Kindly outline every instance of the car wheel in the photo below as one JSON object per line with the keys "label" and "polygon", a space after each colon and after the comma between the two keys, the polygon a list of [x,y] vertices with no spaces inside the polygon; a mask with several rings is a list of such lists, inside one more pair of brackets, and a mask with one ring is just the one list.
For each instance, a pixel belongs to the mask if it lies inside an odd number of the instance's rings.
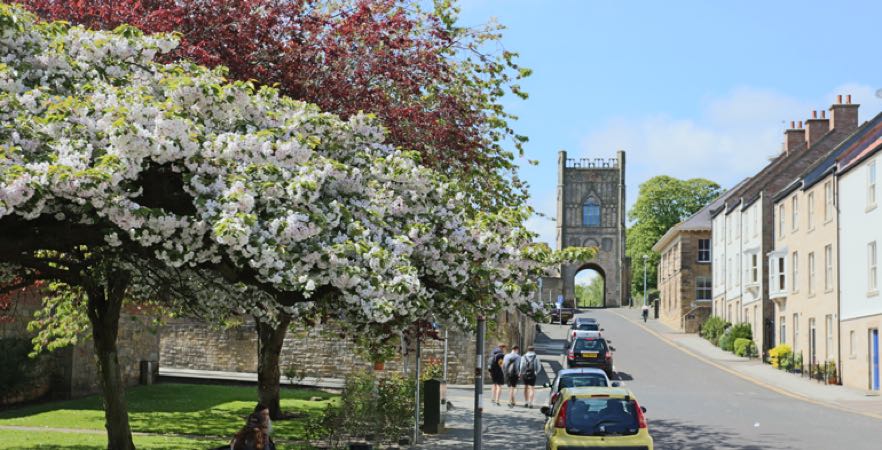
{"label": "car wheel", "polygon": [[560,321],[561,325],[566,325],[568,321],[569,320],[562,320]]}

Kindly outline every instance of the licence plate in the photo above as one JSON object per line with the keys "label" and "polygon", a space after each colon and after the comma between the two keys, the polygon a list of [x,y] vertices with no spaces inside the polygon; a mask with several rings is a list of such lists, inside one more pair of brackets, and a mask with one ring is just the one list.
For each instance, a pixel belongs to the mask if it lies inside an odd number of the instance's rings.
{"label": "licence plate", "polygon": [[583,358],[595,358],[599,355],[598,354],[597,352],[582,352],[582,354],[581,354]]}

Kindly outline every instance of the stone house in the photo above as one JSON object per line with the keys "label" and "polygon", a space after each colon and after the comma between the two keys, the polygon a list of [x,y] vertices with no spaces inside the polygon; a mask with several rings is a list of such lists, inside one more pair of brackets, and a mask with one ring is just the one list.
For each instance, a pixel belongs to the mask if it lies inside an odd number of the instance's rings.
{"label": "stone house", "polygon": [[879,331],[882,327],[882,297],[880,297],[879,250],[882,245],[882,211],[879,207],[882,191],[878,183],[878,172],[882,162],[882,117],[882,113],[873,119],[859,136],[837,157],[839,243],[840,312],[841,378],[844,384],[858,388],[880,390],[880,354]]}
{"label": "stone house", "polygon": [[720,206],[726,198],[725,194],[687,219],[668,230],[652,248],[661,255],[658,270],[659,310],[660,320],[672,328],[689,333],[695,333],[711,313],[713,290],[711,222],[711,210]]}
{"label": "stone house", "polygon": [[[769,296],[768,279],[769,271],[767,255],[774,250],[775,229],[774,197],[820,159],[825,156],[858,128],[858,105],[850,103],[850,95],[844,104],[840,95],[837,103],[830,107],[831,115],[828,128],[825,121],[810,121],[808,130],[793,122],[785,134],[783,149],[762,169],[730,194],[727,200],[715,214],[725,214],[725,230],[713,230],[713,236],[724,231],[726,238],[725,274],[726,280],[726,290],[723,295],[724,303],[716,306],[713,313],[733,323],[749,323],[758,349],[765,352],[775,344],[775,308]],[[715,227],[719,222],[713,221]]]}

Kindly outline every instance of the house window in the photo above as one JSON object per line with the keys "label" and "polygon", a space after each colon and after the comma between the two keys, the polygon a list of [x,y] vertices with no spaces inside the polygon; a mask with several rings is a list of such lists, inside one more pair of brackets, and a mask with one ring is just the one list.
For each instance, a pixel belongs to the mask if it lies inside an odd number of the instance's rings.
{"label": "house window", "polygon": [[753,235],[754,237],[758,236],[759,231],[758,220],[758,215],[759,217],[758,210],[759,206],[757,204],[753,209]]}
{"label": "house window", "polygon": [[750,255],[750,274],[749,278],[750,282],[754,283],[758,283],[758,255],[754,253]]}
{"label": "house window", "polygon": [[798,252],[793,252],[791,261],[792,265],[792,274],[791,289],[794,293],[798,292]]}
{"label": "house window", "polygon": [[833,324],[832,315],[826,315],[825,318],[825,359],[832,359],[833,345]]}
{"label": "house window", "polygon": [[808,294],[813,295],[815,291],[815,255],[813,251],[808,254],[808,283]]}
{"label": "house window", "polygon": [[825,248],[825,281],[824,285],[827,292],[832,291],[833,287],[833,261],[832,244],[828,244]]}
{"label": "house window", "polygon": [[799,213],[798,206],[798,198],[795,194],[791,202],[792,203],[791,208],[792,209],[791,214],[791,220],[792,230],[797,230],[798,228]]}
{"label": "house window", "polygon": [[712,281],[707,277],[696,277],[696,300],[712,300]]}
{"label": "house window", "polygon": [[876,206],[876,160],[873,160],[868,163],[867,169],[867,204],[868,208]]}
{"label": "house window", "polygon": [[726,267],[727,279],[727,288],[731,288],[733,284],[732,265],[732,258],[728,258]]}
{"label": "house window", "polygon": [[779,344],[785,344],[786,342],[786,316],[783,315],[779,317]]}
{"label": "house window", "polygon": [[825,197],[824,218],[825,222],[832,219],[834,203],[833,196],[833,186],[831,181],[827,181],[824,186]]}
{"label": "house window", "polygon": [[792,347],[794,354],[797,352],[798,341],[799,335],[799,331],[798,314],[793,314],[793,321],[792,325],[793,329],[793,338]]}
{"label": "house window", "polygon": [[711,262],[711,243],[710,239],[698,239],[698,262]]}
{"label": "house window", "polygon": [[878,287],[877,252],[876,240],[868,244],[868,290],[871,292],[877,291]]}
{"label": "house window", "polygon": [[783,292],[786,290],[786,279],[785,262],[786,254],[778,259],[778,282],[779,290]]}
{"label": "house window", "polygon": [[583,225],[589,227],[599,227],[601,223],[601,211],[599,202],[593,198],[589,198],[583,205]]}
{"label": "house window", "polygon": [[781,204],[778,208],[779,212],[779,233],[778,231],[779,238],[784,236],[785,230],[785,222],[786,214],[785,205]]}
{"label": "house window", "polygon": [[807,203],[807,220],[808,230],[810,231],[814,229],[814,193],[812,192],[808,194]]}

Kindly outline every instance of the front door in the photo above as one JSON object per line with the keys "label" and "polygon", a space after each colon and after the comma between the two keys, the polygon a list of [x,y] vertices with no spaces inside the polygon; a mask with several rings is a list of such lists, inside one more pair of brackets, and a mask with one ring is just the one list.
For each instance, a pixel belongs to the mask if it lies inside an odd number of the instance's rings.
{"label": "front door", "polygon": [[880,390],[879,354],[879,334],[878,329],[872,329],[870,332],[870,355],[871,359],[870,364],[870,384],[872,390]]}

